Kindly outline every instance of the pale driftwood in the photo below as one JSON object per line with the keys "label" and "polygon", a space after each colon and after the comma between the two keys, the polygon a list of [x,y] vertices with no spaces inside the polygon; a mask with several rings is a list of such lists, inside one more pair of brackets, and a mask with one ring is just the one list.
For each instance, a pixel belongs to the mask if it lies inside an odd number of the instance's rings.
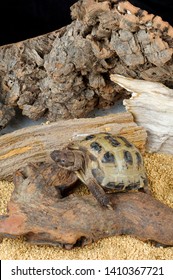
{"label": "pale driftwood", "polygon": [[146,150],[150,152],[160,152],[173,154],[173,95],[173,90],[160,83],[133,79],[125,77],[118,75],[111,75],[111,80],[120,85],[124,88],[132,93],[131,98],[124,100],[124,104],[126,108],[126,110],[133,114],[135,122],[146,129],[148,136],[147,141]]}
{"label": "pale driftwood", "polygon": [[173,28],[159,17],[148,13],[132,5],[128,1],[114,0],[103,0],[101,1],[91,0],[78,1],[71,9],[73,21],[70,25],[54,32],[18,43],[6,46],[0,47],[0,69],[1,81],[0,88],[1,92],[0,101],[0,127],[6,126],[12,118],[14,118],[16,108],[20,108],[22,114],[27,116],[32,119],[38,119],[43,115],[47,117],[49,121],[55,121],[64,118],[84,117],[97,106],[104,108],[116,102],[122,95],[122,89],[117,85],[111,82],[109,78],[109,73],[116,73],[135,78],[139,78],[156,81],[173,85],[173,61],[172,57],[173,49]]}
{"label": "pale driftwood", "polygon": [[[68,249],[79,246],[84,246],[105,237],[126,234],[133,236],[145,241],[154,241],[164,245],[173,246],[173,210],[167,206],[155,199],[150,195],[144,193],[134,192],[129,193],[109,194],[114,209],[112,210],[100,206],[96,200],[92,195],[87,195],[83,196],[74,194],[63,198],[58,197],[56,189],[52,186],[51,188],[47,182],[54,181],[49,172],[43,173],[43,166],[35,164],[35,166],[29,166],[30,170],[22,170],[15,173],[15,188],[8,206],[8,214],[4,216],[0,216],[0,238],[15,238],[23,235],[28,242],[38,244],[46,244],[58,246]],[[48,166],[45,166],[45,172]],[[58,172],[54,173],[55,177]]]}
{"label": "pale driftwood", "polygon": [[103,131],[110,132],[113,134],[119,134],[123,135],[137,146],[139,149],[144,150],[147,135],[144,129],[138,126],[134,123],[132,115],[129,113],[121,113],[117,114],[101,117],[69,120],[61,121],[47,125],[33,126],[10,133],[0,137],[0,179],[9,179],[15,170],[23,166],[29,162],[50,161],[50,151],[61,148],[71,140],[78,139],[86,135]]}

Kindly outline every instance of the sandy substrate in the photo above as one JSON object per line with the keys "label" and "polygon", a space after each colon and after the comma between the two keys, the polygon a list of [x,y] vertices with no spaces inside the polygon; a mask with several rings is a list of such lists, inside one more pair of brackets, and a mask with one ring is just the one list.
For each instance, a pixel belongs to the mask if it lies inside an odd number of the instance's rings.
{"label": "sandy substrate", "polygon": [[[173,247],[165,248],[155,248],[152,244],[143,242],[129,236],[119,236],[117,237],[112,237],[103,239],[91,245],[81,248],[76,248],[70,251],[63,250],[57,247],[45,246],[29,245],[21,238],[15,240],[9,239],[4,239],[0,246],[0,259],[9,260],[14,259],[12,260],[18,259],[23,260],[28,259],[32,260],[37,259],[48,259],[46,260],[54,259],[58,260],[63,259],[79,259],[83,260],[92,259],[108,260],[113,259],[125,260],[129,259],[142,260],[150,260],[148,259],[157,260],[173,260]],[[164,203],[173,208],[173,156],[170,156],[158,154],[146,154],[144,160],[152,192],[155,197]],[[14,187],[12,183],[4,182],[0,182],[0,213],[5,215],[7,202],[10,198],[10,195]]]}

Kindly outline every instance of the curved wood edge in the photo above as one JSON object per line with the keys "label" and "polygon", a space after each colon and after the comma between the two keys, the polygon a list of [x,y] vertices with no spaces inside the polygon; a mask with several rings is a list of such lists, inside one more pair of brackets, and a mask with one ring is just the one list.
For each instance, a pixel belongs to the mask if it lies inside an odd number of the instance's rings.
{"label": "curved wood edge", "polygon": [[52,186],[51,181],[47,181],[46,176],[41,176],[38,164],[36,173],[31,164],[29,172],[25,169],[21,171],[17,171],[15,175],[15,189],[8,204],[8,215],[0,217],[0,234],[1,238],[10,237],[14,238],[20,236],[24,236],[28,242],[38,244],[47,244],[62,247],[68,249],[78,246],[84,246],[105,237],[126,234],[136,237],[144,241],[152,240],[157,243],[169,246],[173,246],[173,209],[165,205],[148,194],[137,192],[110,194],[112,203],[114,206],[114,210],[110,210],[99,205],[92,195],[80,195],[72,194],[61,199],[56,189]]}

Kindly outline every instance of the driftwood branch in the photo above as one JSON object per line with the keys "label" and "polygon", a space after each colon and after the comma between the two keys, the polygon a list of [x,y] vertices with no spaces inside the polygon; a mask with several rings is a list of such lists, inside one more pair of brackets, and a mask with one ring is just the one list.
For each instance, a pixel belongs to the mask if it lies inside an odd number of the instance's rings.
{"label": "driftwood branch", "polygon": [[140,127],[133,121],[133,116],[129,113],[120,113],[118,114],[110,115],[102,117],[69,120],[61,121],[47,125],[45,124],[37,126],[33,126],[15,131],[0,137],[0,179],[10,179],[14,171],[30,162],[50,161],[50,152],[56,149],[60,149],[70,141],[81,138],[88,134],[102,132],[110,132],[113,134],[119,134],[123,135],[137,146],[142,151],[144,151],[144,147],[147,135],[144,129]]}
{"label": "driftwood branch", "polygon": [[62,118],[67,118],[84,117],[97,106],[105,108],[113,103],[122,96],[122,89],[117,85],[110,81],[109,76],[112,72],[131,77],[155,81],[159,81],[168,85],[173,85],[173,69],[172,65],[173,41],[173,29],[168,23],[163,21],[160,17],[149,14],[145,11],[135,7],[126,1],[107,0],[103,1],[89,0],[81,0],[72,6],[71,10],[73,21],[70,25],[59,30],[48,34],[11,45],[2,46],[0,49],[0,88],[1,92],[0,101],[0,127],[6,126],[15,115],[16,108],[20,109],[22,113],[32,119],[38,119],[42,116],[46,116],[51,121],[55,121]]}
{"label": "driftwood branch", "polygon": [[[144,193],[128,193],[110,194],[112,203],[114,206],[114,210],[110,210],[99,205],[92,195],[79,196],[73,194],[61,199],[56,189],[51,184],[56,181],[54,176],[51,182],[49,171],[54,169],[48,165],[37,164],[29,166],[21,171],[16,172],[14,180],[15,185],[15,189],[12,195],[11,200],[8,204],[8,215],[0,217],[0,238],[14,238],[20,236],[24,236],[29,243],[42,244],[58,245],[67,249],[70,249],[77,246],[84,246],[105,237],[126,234],[136,237],[144,241],[151,240],[164,245],[173,246],[173,210],[155,199],[151,196]],[[58,174],[56,169],[53,175]]]}
{"label": "driftwood branch", "polygon": [[113,81],[132,93],[131,98],[123,101],[127,111],[133,114],[134,119],[137,124],[142,126],[146,129],[148,137],[147,140],[146,150],[150,152],[161,152],[166,153],[173,154],[173,95],[173,90],[160,83],[156,82],[152,82],[133,79],[125,77],[118,75],[111,75],[111,80]]}

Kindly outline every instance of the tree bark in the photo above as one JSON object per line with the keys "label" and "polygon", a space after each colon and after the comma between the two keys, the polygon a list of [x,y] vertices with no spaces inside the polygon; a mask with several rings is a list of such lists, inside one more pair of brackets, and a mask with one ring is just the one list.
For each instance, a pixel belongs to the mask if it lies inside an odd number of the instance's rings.
{"label": "tree bark", "polygon": [[46,124],[24,128],[0,137],[0,179],[11,180],[12,175],[15,170],[26,165],[28,162],[50,161],[50,152],[56,149],[60,149],[72,140],[80,139],[89,134],[105,131],[114,134],[120,134],[124,136],[132,142],[142,151],[144,151],[147,134],[143,128],[138,126],[134,123],[132,115],[129,113],[118,113],[120,114],[110,115],[102,117],[80,119],[66,120],[50,124]]}
{"label": "tree bark", "polygon": [[[23,235],[28,242],[36,244],[47,244],[56,246],[58,245],[64,248],[69,249],[78,246],[84,246],[105,237],[126,234],[136,237],[144,241],[153,241],[157,243],[169,246],[173,246],[173,210],[155,199],[150,195],[143,193],[128,193],[110,194],[111,202],[114,208],[113,210],[101,207],[91,194],[82,196],[73,194],[61,199],[56,190],[50,183],[52,178],[48,172],[46,177],[43,171],[43,165],[30,165],[29,170],[23,169],[20,171],[16,172],[14,180],[15,188],[8,206],[8,214],[4,216],[0,216],[0,238],[15,238]],[[45,169],[49,168],[46,164]]]}
{"label": "tree bark", "polygon": [[167,22],[163,22],[159,16],[150,14],[132,5],[128,1],[114,0],[101,1],[91,0],[81,0],[71,7],[73,22],[69,25],[57,31],[11,45],[2,46],[0,49],[0,69],[1,81],[0,112],[0,127],[6,126],[15,115],[17,107],[22,110],[22,114],[27,116],[32,119],[38,119],[42,116],[46,116],[49,121],[55,121],[64,118],[69,118],[84,117],[96,107],[106,108],[116,102],[122,95],[124,91],[117,85],[110,81],[109,76],[112,73],[118,73],[129,77],[155,81],[159,81],[169,86],[173,86],[173,65],[172,61],[173,43],[173,29]]}
{"label": "tree bark", "polygon": [[131,99],[125,99],[123,102],[128,112],[132,113],[134,119],[137,124],[142,126],[146,129],[148,137],[147,138],[146,150],[150,152],[157,152],[164,153],[173,154],[173,95],[173,90],[167,87],[160,83],[156,82],[152,82],[139,80],[128,78],[118,75],[111,75],[111,80],[120,85],[124,88],[132,93]]}

